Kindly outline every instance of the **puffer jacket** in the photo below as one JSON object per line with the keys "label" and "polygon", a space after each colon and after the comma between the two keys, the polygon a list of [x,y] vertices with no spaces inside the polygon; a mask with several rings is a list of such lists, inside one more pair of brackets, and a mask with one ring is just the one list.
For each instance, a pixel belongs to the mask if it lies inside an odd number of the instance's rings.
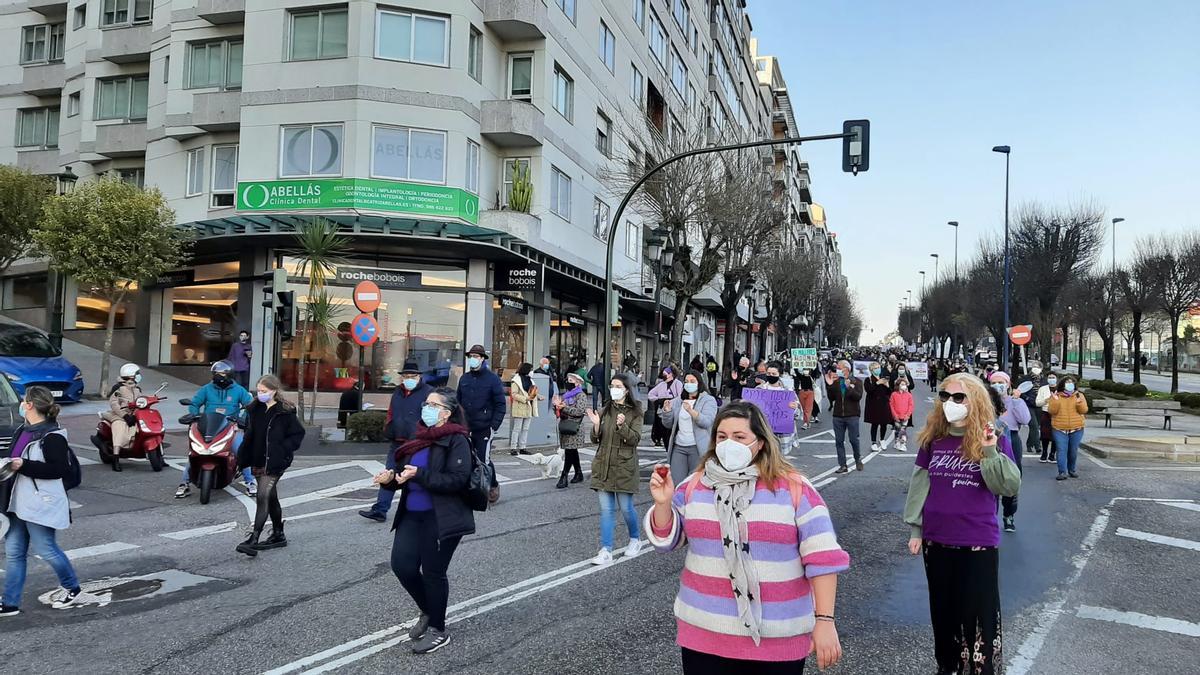
{"label": "puffer jacket", "polygon": [[1076,393],[1071,397],[1065,397],[1056,392],[1049,400],[1047,408],[1051,419],[1051,425],[1054,430],[1068,432],[1083,429],[1085,425],[1084,415],[1089,411],[1086,399],[1081,393]]}
{"label": "puffer jacket", "polygon": [[457,395],[460,406],[465,413],[469,429],[473,431],[498,430],[502,424],[506,413],[506,400],[503,384],[499,377],[484,364],[477,370],[465,372],[459,380]]}
{"label": "puffer jacket", "polygon": [[[474,513],[463,498],[463,493],[470,481],[472,466],[470,442],[465,434],[455,434],[433,441],[430,446],[429,461],[427,468],[420,471],[411,479],[430,493],[439,541],[475,533]],[[401,490],[400,501],[393,523],[392,530],[396,530],[407,511],[408,490]],[[395,491],[403,486],[394,481],[380,487]]]}
{"label": "puffer jacket", "polygon": [[269,408],[264,404],[256,400],[247,410],[247,427],[243,435],[243,440],[238,450],[238,468],[265,468],[266,475],[279,476],[292,464],[294,457],[306,434],[306,430],[299,420],[295,408],[289,404],[279,403]]}
{"label": "puffer jacket", "polygon": [[112,422],[124,418],[130,411],[127,406],[143,394],[140,388],[133,380],[122,380],[113,387],[108,400],[110,409],[102,414],[103,419]]}
{"label": "puffer jacket", "polygon": [[[643,417],[639,406],[626,403],[609,403],[602,411],[599,428],[593,428],[591,433],[593,442],[599,444],[592,465],[592,489],[610,492],[637,494],[639,481],[637,448],[640,441]],[[617,425],[617,417],[622,414],[626,417],[623,424]]]}
{"label": "puffer jacket", "polygon": [[189,411],[191,415],[208,414],[219,414],[230,416],[237,414],[241,408],[247,406],[256,399],[247,390],[236,382],[231,382],[227,387],[221,388],[210,382],[202,387],[192,398],[189,407]]}

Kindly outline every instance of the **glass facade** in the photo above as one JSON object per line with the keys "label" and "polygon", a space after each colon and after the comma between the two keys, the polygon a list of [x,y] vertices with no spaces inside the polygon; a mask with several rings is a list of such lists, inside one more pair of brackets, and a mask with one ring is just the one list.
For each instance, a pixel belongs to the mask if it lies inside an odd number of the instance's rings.
{"label": "glass facade", "polygon": [[493,301],[493,339],[490,355],[490,366],[503,379],[507,380],[511,374],[515,372],[522,362],[531,362],[536,366],[536,360],[526,353],[526,340],[528,324],[528,305],[514,294],[498,296]]}
{"label": "glass facade", "polygon": [[197,265],[194,269],[194,282],[190,285],[163,289],[161,310],[165,320],[169,319],[170,325],[169,355],[165,357],[170,364],[207,364],[227,357],[237,335],[238,288],[238,262],[228,262]]}
{"label": "glass facade", "polygon": [[[111,303],[108,298],[92,289],[79,286],[75,303],[75,321],[71,328],[78,329],[106,329]],[[136,283],[117,305],[114,325],[115,329],[132,328],[136,325],[135,308],[139,292]]]}
{"label": "glass facade", "polygon": [[48,277],[45,273],[15,277],[10,280],[10,290],[4,302],[4,309],[17,309],[45,307],[47,303],[48,293]]}
{"label": "glass facade", "polygon": [[595,356],[591,350],[597,325],[586,317],[594,317],[588,305],[576,299],[563,296],[555,295],[552,300],[551,322],[549,344],[549,351],[563,373],[576,371],[581,367],[586,370],[590,367]]}

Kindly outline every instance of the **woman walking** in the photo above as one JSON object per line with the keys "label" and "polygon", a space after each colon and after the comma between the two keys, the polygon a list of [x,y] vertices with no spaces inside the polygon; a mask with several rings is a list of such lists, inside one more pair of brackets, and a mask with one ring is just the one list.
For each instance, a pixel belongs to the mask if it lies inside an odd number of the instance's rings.
{"label": "woman walking", "polygon": [[[274,375],[268,374],[258,380],[256,399],[247,409],[247,424],[242,443],[238,450],[239,469],[249,468],[257,479],[259,488],[256,497],[256,509],[252,531],[246,540],[236,547],[237,551],[254,558],[259,551],[286,547],[288,542],[284,533],[281,507],[278,495],[278,483],[284,472],[289,468],[306,432],[297,415],[295,405],[281,398],[282,382]],[[272,524],[272,534],[264,541],[259,542],[268,514]]]}
{"label": "woman walking", "polygon": [[[1009,438],[1014,462],[1023,477],[1022,454],[1023,456],[1020,430],[1021,426],[1030,422],[1031,416],[1026,404],[1017,391],[1012,388],[1010,376],[1001,370],[991,374],[990,380],[993,388],[1001,397],[1000,423]],[[1015,532],[1015,516],[1018,506],[1018,495],[1002,496],[1002,506],[1003,526],[1005,532]]]}
{"label": "woman walking", "polygon": [[[583,473],[580,460],[579,450],[585,443],[586,436],[582,433],[581,424],[588,411],[583,379],[574,373],[567,375],[567,382],[572,388],[563,395],[557,404],[559,412],[560,445],[564,452],[564,462],[562,472],[556,486],[557,490],[568,488],[568,475],[573,468],[574,476],[569,482],[578,483],[583,481]],[[574,433],[565,432],[563,427],[574,428]]]}
{"label": "woman walking", "polygon": [[746,674],[802,674],[806,657],[815,651],[819,669],[838,664],[842,650],[835,625],[837,575],[849,567],[849,555],[839,547],[826,506],[812,484],[787,462],[763,412],[749,402],[725,405],[714,421],[716,432],[703,457],[700,470],[678,485],[658,471],[651,475],[650,486],[654,504],[645,521],[651,543],[662,552],[688,545],[675,611],[683,671],[686,675],[735,673]]}
{"label": "woman walking", "polygon": [[587,413],[592,426],[591,435],[598,448],[592,464],[592,489],[597,491],[600,504],[601,549],[592,562],[598,566],[613,563],[613,553],[616,512],[619,505],[629,531],[630,542],[625,551],[626,557],[634,557],[640,552],[642,544],[633,499],[639,484],[637,447],[640,440],[644,413],[639,402],[633,396],[634,380],[627,373],[615,375],[610,382],[610,399],[599,413],[590,409]]}
{"label": "woman walking", "polygon": [[1055,373],[1051,372],[1047,377],[1044,385],[1039,388],[1035,399],[1036,413],[1039,418],[1039,428],[1041,448],[1040,463],[1057,463],[1057,454],[1054,446],[1053,431],[1049,409],[1049,401],[1057,389],[1058,377]]}
{"label": "woman walking", "polygon": [[528,435],[533,418],[538,417],[538,408],[537,404],[538,394],[537,388],[533,383],[530,375],[533,369],[532,363],[521,363],[516,374],[510,381],[510,391],[512,400],[511,413],[511,426],[509,442],[511,455],[526,455],[530,454],[527,449]]}
{"label": "woman walking", "polygon": [[880,362],[872,362],[869,367],[869,375],[864,384],[866,398],[864,419],[866,423],[870,424],[871,448],[874,451],[886,450],[890,442],[886,437],[889,429],[895,424],[890,408],[891,383],[888,378],[882,376],[882,368]]}
{"label": "woman walking", "polygon": [[904,521],[912,527],[907,549],[914,555],[923,553],[929,593],[930,611],[938,673],[968,675],[992,675],[1000,670],[1002,638],[998,570],[999,527],[996,516],[998,496],[1016,496],[1021,480],[1007,436],[995,434],[996,413],[988,391],[979,378],[967,373],[949,375],[940,385],[938,398],[919,437],[919,448],[904,511]]}
{"label": "woman walking", "polygon": [[711,354],[707,354],[705,368],[708,380],[708,389],[712,392],[717,393],[717,387],[719,372],[719,365],[715,359]]}
{"label": "woman walking", "polygon": [[1047,408],[1051,421],[1052,433],[1057,454],[1058,474],[1056,480],[1066,480],[1068,476],[1072,478],[1079,478],[1076,471],[1078,450],[1082,441],[1088,404],[1084,396],[1076,390],[1076,382],[1074,377],[1068,375],[1060,379],[1055,392],[1050,398]]}
{"label": "woman walking", "polygon": [[814,385],[814,378],[811,373],[801,369],[794,369],[794,384],[799,402],[803,430],[809,429],[813,415],[814,403],[816,393]]}
{"label": "woman walking", "polygon": [[668,439],[668,462],[673,480],[679,482],[697,470],[702,450],[709,448],[712,432],[712,426],[718,410],[716,399],[708,393],[703,374],[698,371],[692,371],[685,375],[682,396],[664,403],[664,420],[671,430]]}
{"label": "woman walking", "polygon": [[24,399],[17,405],[24,422],[17,428],[11,448],[6,456],[12,458],[9,467],[16,474],[0,486],[0,510],[7,515],[9,525],[5,538],[4,594],[0,607],[0,618],[19,615],[30,550],[52,567],[65,593],[51,604],[54,609],[67,608],[85,601],[73,566],[56,541],[56,531],[68,529],[71,521],[70,508],[63,480],[74,474],[66,434],[56,422],[60,409],[49,390],[42,386],[26,386]]}
{"label": "woman walking", "polygon": [[396,466],[403,467],[400,473],[387,469],[374,478],[385,489],[397,490],[404,486],[392,529],[395,533],[391,559],[392,570],[421,612],[409,633],[413,652],[419,654],[432,653],[451,641],[445,624],[449,593],[447,570],[461,537],[475,533],[474,514],[461,495],[470,482],[472,460],[469,430],[462,424],[463,416],[453,389],[442,387],[429,394],[423,407],[415,438],[396,449]]}
{"label": "woman walking", "polygon": [[651,433],[652,441],[655,446],[666,445],[669,429],[663,418],[662,407],[666,401],[679,397],[682,390],[681,384],[678,380],[676,371],[673,366],[667,366],[662,369],[660,380],[648,394],[647,399],[655,409],[654,419]]}

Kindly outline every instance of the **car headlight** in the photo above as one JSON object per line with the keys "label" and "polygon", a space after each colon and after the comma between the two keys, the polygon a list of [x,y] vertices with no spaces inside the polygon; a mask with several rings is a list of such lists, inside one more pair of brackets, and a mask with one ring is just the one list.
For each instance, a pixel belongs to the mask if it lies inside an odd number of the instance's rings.
{"label": "car headlight", "polygon": [[5,378],[6,378],[11,382],[18,382],[20,379],[20,377],[14,374],[4,372],[3,374]]}
{"label": "car headlight", "polygon": [[73,380],[78,381],[80,381],[84,379],[84,377],[81,371],[77,370],[73,378]]}

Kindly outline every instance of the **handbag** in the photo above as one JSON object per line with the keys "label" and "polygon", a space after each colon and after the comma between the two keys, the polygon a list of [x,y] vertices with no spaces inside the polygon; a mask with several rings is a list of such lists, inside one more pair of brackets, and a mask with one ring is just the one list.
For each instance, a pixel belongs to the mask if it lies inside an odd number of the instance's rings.
{"label": "handbag", "polygon": [[472,510],[482,512],[487,510],[489,503],[489,495],[491,488],[494,470],[486,461],[481,461],[472,450],[472,468],[468,484],[463,493],[463,499]]}
{"label": "handbag", "polygon": [[563,417],[559,422],[559,431],[560,435],[576,435],[580,432],[582,420],[581,418]]}

